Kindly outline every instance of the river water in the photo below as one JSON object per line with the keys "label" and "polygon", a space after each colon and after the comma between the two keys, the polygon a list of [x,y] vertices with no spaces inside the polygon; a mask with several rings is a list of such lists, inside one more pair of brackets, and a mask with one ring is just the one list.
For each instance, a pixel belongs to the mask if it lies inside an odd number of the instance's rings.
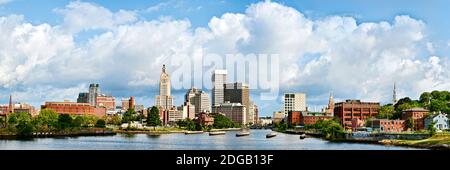
{"label": "river water", "polygon": [[188,135],[182,134],[167,134],[156,136],[152,136],[144,134],[129,135],[119,134],[112,136],[98,136],[76,137],[54,138],[41,138],[29,140],[0,140],[0,150],[395,150],[416,149],[414,148],[392,146],[387,146],[371,144],[349,143],[337,143],[315,138],[308,138],[300,140],[298,135],[278,133],[277,137],[266,139],[265,134],[272,132],[269,130],[251,130],[251,135],[243,137],[235,137],[236,132],[230,131],[225,135],[209,136],[208,133]]}

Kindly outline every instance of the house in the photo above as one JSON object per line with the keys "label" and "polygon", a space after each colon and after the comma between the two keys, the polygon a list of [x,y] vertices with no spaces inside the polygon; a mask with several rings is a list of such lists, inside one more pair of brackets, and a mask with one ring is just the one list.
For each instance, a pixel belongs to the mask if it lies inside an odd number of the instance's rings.
{"label": "house", "polygon": [[405,130],[406,129],[405,120],[397,120],[379,119],[372,119],[367,122],[368,124],[367,126],[372,128],[374,130],[382,132],[401,132]]}
{"label": "house", "polygon": [[424,121],[425,125],[425,129],[426,127],[428,130],[428,126],[433,122],[437,123],[433,126],[439,131],[445,130],[449,129],[449,120],[447,116],[447,114],[443,113],[437,113],[439,114],[435,114],[428,116]]}
{"label": "house", "polygon": [[429,110],[422,108],[420,108],[416,107],[418,108],[413,108],[405,110],[402,111],[402,120],[408,121],[406,120],[411,119],[412,119],[413,123],[413,130],[421,130],[425,129],[424,121],[425,117],[427,117],[429,113]]}

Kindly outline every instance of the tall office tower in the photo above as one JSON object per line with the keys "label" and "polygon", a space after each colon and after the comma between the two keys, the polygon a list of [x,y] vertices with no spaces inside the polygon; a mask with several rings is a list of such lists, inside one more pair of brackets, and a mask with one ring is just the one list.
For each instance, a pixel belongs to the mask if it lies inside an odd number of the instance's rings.
{"label": "tall office tower", "polygon": [[306,111],[306,94],[302,93],[285,93],[284,98],[284,105],[283,107],[285,116],[287,117],[288,113],[291,111]]}
{"label": "tall office tower", "polygon": [[213,86],[212,91],[212,106],[216,106],[220,104],[224,103],[224,84],[226,83],[227,79],[227,71],[225,70],[214,70],[214,72],[212,76],[212,82]]}
{"label": "tall office tower", "polygon": [[88,103],[92,106],[95,106],[96,104],[96,98],[99,93],[100,95],[99,84],[90,84],[89,91]]}
{"label": "tall office tower", "polygon": [[249,91],[249,87],[247,84],[241,83],[236,83],[238,82],[234,83],[231,83],[225,84],[224,95],[224,101],[228,101],[231,103],[240,103],[245,106],[247,115],[250,111],[250,104]]}
{"label": "tall office tower", "polygon": [[166,69],[165,65],[163,65],[162,72],[160,78],[160,83],[159,87],[160,89],[160,93],[157,97],[156,95],[156,106],[161,106],[164,110],[168,110],[172,108],[173,106],[173,98],[171,95],[171,90],[170,79],[169,75],[166,71]]}
{"label": "tall office tower", "polygon": [[257,109],[255,104],[253,104],[255,103],[251,101],[249,105],[249,108],[247,114],[247,123],[250,124],[250,123],[252,124],[256,124],[256,120],[255,117]]}
{"label": "tall office tower", "polygon": [[211,111],[209,95],[201,90],[199,90],[195,88],[192,88],[186,93],[185,98],[185,102],[187,102],[195,106],[195,113],[205,112],[209,112]]}

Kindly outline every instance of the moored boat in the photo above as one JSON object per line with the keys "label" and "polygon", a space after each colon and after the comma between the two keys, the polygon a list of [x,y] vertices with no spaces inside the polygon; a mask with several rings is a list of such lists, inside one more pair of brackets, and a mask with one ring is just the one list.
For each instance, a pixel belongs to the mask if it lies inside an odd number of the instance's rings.
{"label": "moored boat", "polygon": [[276,136],[277,134],[272,132],[272,133],[267,134],[266,137],[267,138],[272,138]]}
{"label": "moored boat", "polygon": [[236,133],[236,137],[249,136],[250,134],[250,132],[246,131],[242,132]]}
{"label": "moored boat", "polygon": [[227,133],[223,131],[212,131],[214,132],[209,132],[210,137],[211,136],[220,135],[224,135]]}
{"label": "moored boat", "polygon": [[186,135],[193,134],[202,134],[205,132],[203,131],[186,131],[185,133]]}
{"label": "moored boat", "polygon": [[300,137],[300,139],[305,139],[306,138],[306,134],[301,134]]}

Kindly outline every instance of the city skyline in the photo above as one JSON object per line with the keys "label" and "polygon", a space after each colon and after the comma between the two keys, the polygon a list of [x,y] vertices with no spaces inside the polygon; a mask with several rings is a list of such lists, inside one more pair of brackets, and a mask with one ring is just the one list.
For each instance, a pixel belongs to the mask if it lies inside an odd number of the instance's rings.
{"label": "city skyline", "polygon": [[[408,2],[404,8],[390,9],[407,2],[399,0],[381,14],[375,11],[383,9],[384,5],[349,1],[340,2],[345,8],[338,9],[330,7],[337,2],[323,3],[318,8],[313,1],[298,2],[272,1],[219,1],[200,4],[196,1],[188,4],[184,1],[115,3],[100,1],[53,1],[35,5],[46,6],[27,11],[23,6],[36,3],[17,0],[0,3],[0,33],[4,36],[0,43],[0,103],[7,104],[11,93],[15,101],[29,103],[37,107],[48,101],[76,100],[79,92],[88,91],[90,83],[99,83],[103,92],[121,98],[136,96],[136,103],[152,106],[155,102],[154,96],[158,93],[160,67],[170,58],[183,54],[192,54],[200,48],[209,53],[226,54],[230,52],[246,53],[280,53],[280,91],[276,100],[260,100],[260,89],[250,89],[250,96],[259,107],[261,116],[271,116],[272,112],[282,110],[283,93],[306,93],[308,108],[318,110],[327,105],[329,93],[333,92],[335,102],[351,99],[392,103],[392,84],[396,83],[396,99],[408,96],[416,100],[422,91],[450,89],[449,55],[450,39],[447,22],[438,22],[441,18],[434,15],[449,13],[439,8],[449,3],[440,1],[425,5],[419,1]],[[175,105],[183,103],[185,92],[190,89],[171,89]],[[200,87],[191,85],[211,95],[211,90]],[[176,7],[185,7],[185,11],[173,12]],[[169,70],[175,70],[173,65],[168,65]],[[428,11],[431,6],[435,11]]]}

